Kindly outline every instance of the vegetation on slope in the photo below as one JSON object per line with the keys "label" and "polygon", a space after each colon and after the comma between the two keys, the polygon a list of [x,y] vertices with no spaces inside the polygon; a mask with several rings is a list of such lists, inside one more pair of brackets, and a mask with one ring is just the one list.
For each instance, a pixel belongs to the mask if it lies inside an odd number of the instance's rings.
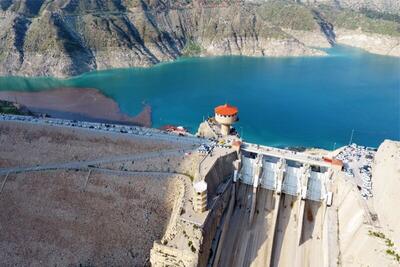
{"label": "vegetation on slope", "polygon": [[386,252],[386,254],[392,257],[398,263],[400,263],[400,253],[396,252],[394,248],[394,242],[387,237],[384,233],[380,232],[373,231],[369,230],[369,235],[372,236],[382,239],[384,241],[387,248],[385,252]]}
{"label": "vegetation on slope", "polygon": [[0,100],[0,115],[1,113],[5,114],[22,115],[33,115],[33,113],[26,109],[27,108],[19,107],[13,103],[8,101]]}
{"label": "vegetation on slope", "polygon": [[202,48],[200,44],[194,41],[191,40],[187,42],[183,49],[182,54],[185,56],[197,56],[201,54],[202,50]]}
{"label": "vegetation on slope", "polygon": [[332,23],[336,28],[342,28],[352,30],[360,30],[364,32],[371,33],[382,34],[391,36],[400,37],[400,24],[399,19],[397,15],[392,15],[385,13],[366,11],[364,9],[363,13],[362,13],[347,9],[340,10],[325,6],[320,6],[320,9],[326,19]]}
{"label": "vegetation on slope", "polygon": [[275,26],[283,28],[291,29],[295,30],[312,31],[318,29],[318,25],[315,20],[311,9],[303,5],[300,5],[293,2],[275,1],[270,3],[264,4],[257,8],[257,13],[264,19]]}

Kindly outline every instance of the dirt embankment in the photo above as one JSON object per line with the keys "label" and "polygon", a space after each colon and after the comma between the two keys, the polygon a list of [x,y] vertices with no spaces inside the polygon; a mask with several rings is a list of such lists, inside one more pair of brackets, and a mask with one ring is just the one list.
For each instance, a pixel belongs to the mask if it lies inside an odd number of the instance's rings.
{"label": "dirt embankment", "polygon": [[150,127],[152,123],[151,118],[151,107],[148,105],[144,105],[143,110],[135,116],[129,116],[121,112],[116,102],[100,93],[97,89],[87,88],[60,88],[51,90],[36,92],[26,92],[4,91],[0,92],[0,99],[10,101],[17,102],[26,107],[32,112],[45,113],[53,117],[82,120],[109,122],[115,122]]}
{"label": "dirt embankment", "polygon": [[71,171],[59,171],[55,172],[35,172],[15,175],[11,174],[0,196],[0,223],[1,227],[0,236],[0,266],[144,266],[148,264],[150,250],[154,240],[161,238],[168,222],[173,205],[176,185],[174,176],[161,178],[144,175],[120,177],[93,172],[85,188],[85,180],[88,173]]}
{"label": "dirt embankment", "polygon": [[[175,201],[180,189],[177,174],[157,174],[145,172],[157,170],[152,165],[159,166],[166,158],[161,157],[146,162],[126,160],[108,173],[95,168],[89,172],[84,169],[15,173],[1,176],[0,203],[0,266],[145,266],[149,264],[150,250],[154,241],[162,238],[170,218]],[[140,155],[144,153],[179,147],[179,144],[109,133],[103,133],[80,129],[12,122],[0,122],[0,168],[29,166],[117,157],[123,155]],[[133,170],[143,171],[143,173],[118,173],[125,166],[131,166]],[[175,161],[171,160],[171,167],[180,166],[179,161],[183,158],[177,157]],[[103,168],[107,168],[107,164],[99,165]]]}
{"label": "dirt embankment", "polygon": [[80,129],[76,129],[10,122],[0,122],[0,168],[13,167],[32,166],[38,164],[45,164],[94,159],[132,154],[155,151],[176,147],[176,145],[150,140],[136,139],[132,137],[119,136],[114,134],[101,133]]}

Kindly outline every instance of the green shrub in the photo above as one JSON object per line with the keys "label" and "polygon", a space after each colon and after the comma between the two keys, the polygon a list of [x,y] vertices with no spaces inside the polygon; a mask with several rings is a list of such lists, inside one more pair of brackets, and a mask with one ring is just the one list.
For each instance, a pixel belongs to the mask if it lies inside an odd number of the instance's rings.
{"label": "green shrub", "polygon": [[202,49],[201,45],[194,41],[190,40],[191,41],[188,41],[183,49],[182,54],[185,56],[196,56],[200,55],[203,49]]}

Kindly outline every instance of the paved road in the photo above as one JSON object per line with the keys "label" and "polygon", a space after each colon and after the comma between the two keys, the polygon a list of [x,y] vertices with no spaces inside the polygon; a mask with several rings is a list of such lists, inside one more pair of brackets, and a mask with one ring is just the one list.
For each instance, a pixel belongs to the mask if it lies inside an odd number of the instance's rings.
{"label": "paved road", "polygon": [[147,175],[158,176],[167,177],[173,175],[180,175],[188,177],[190,180],[190,176],[186,175],[188,174],[174,172],[158,171],[129,171],[115,170],[103,168],[96,168],[92,170],[96,170],[94,171],[99,172],[106,174],[122,176],[132,176],[145,174]]}
{"label": "paved road", "polygon": [[5,175],[8,173],[17,173],[35,171],[42,171],[64,169],[80,169],[107,163],[122,162],[126,161],[141,160],[160,157],[180,155],[193,150],[193,148],[189,148],[187,149],[173,149],[143,153],[131,155],[119,156],[115,156],[101,159],[81,161],[76,161],[63,163],[49,164],[36,166],[24,167],[4,168],[0,169],[0,175]]}
{"label": "paved road", "polygon": [[242,150],[265,155],[296,161],[312,165],[328,167],[331,167],[331,164],[324,161],[318,157],[312,156],[308,154],[300,152],[295,152],[290,150],[284,149],[279,149],[274,147],[264,146],[248,143],[244,143]]}
{"label": "paved road", "polygon": [[[0,114],[0,121],[6,121],[50,126],[54,127],[71,128],[86,131],[96,132],[105,134],[116,135],[124,137],[142,138],[148,140],[154,140],[172,142],[187,144],[194,144],[199,145],[203,143],[209,143],[209,140],[192,136],[179,136],[175,134],[165,133],[158,129],[114,124],[107,124],[110,127],[104,127],[105,123],[85,122],[74,122],[70,120],[66,120],[53,118],[47,118],[45,119],[28,116],[6,115]],[[129,130],[130,128],[134,129],[134,133],[124,133],[116,131],[112,131],[114,129],[113,125],[118,129]]]}

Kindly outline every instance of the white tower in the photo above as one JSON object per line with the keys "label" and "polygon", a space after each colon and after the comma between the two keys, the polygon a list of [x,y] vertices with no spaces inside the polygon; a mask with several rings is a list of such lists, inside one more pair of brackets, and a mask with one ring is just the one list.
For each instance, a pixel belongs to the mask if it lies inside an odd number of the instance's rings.
{"label": "white tower", "polygon": [[201,181],[194,183],[193,187],[194,187],[193,205],[194,207],[195,212],[201,213],[207,210],[207,184],[205,181],[201,180]]}
{"label": "white tower", "polygon": [[237,121],[238,110],[237,107],[231,106],[227,104],[223,105],[222,105],[215,108],[215,117],[216,121],[220,124],[221,128],[221,134],[224,136],[229,135],[231,126],[233,124]]}

